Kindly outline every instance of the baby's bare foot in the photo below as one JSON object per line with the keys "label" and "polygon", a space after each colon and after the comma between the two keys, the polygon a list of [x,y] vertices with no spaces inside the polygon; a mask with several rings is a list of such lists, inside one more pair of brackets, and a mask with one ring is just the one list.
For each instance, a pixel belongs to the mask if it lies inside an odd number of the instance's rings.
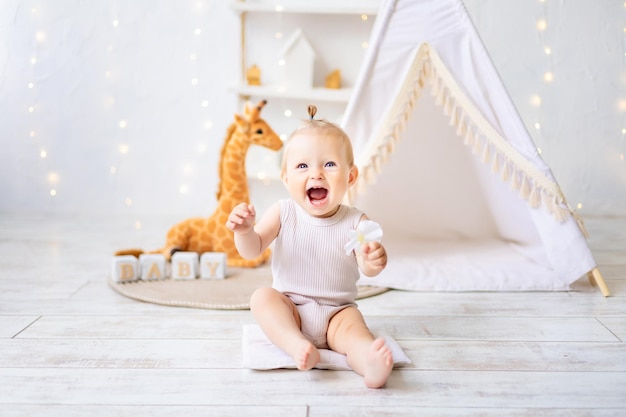
{"label": "baby's bare foot", "polygon": [[393,357],[391,352],[382,338],[377,338],[371,345],[367,357],[367,362],[364,377],[364,381],[367,387],[372,388],[380,388],[385,384],[393,368]]}
{"label": "baby's bare foot", "polygon": [[306,340],[302,340],[299,344],[294,350],[295,354],[293,355],[297,368],[304,371],[309,370],[319,363],[320,359],[320,354],[318,350],[310,341]]}

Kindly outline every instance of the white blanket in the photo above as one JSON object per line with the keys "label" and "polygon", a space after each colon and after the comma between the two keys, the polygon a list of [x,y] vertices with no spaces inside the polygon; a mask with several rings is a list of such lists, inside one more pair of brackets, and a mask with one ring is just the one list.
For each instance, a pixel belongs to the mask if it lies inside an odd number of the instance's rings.
{"label": "white blanket", "polygon": [[[270,342],[258,325],[244,325],[242,339],[243,367],[258,370],[264,370],[284,368],[292,369],[296,368],[294,361],[291,357],[271,342]],[[321,361],[314,367],[318,369],[341,370],[351,370],[344,355],[328,349],[320,349]],[[394,367],[402,366],[411,362],[397,342],[389,336],[385,336],[384,338],[388,347],[391,349],[394,361]]]}

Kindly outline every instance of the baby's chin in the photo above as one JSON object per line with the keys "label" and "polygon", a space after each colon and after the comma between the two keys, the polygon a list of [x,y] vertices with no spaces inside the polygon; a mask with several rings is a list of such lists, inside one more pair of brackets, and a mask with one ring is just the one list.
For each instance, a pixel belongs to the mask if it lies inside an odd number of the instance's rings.
{"label": "baby's chin", "polygon": [[324,218],[333,216],[339,209],[339,205],[325,205],[321,206],[313,204],[312,205],[310,201],[306,201],[305,205],[301,205],[306,212],[313,217]]}

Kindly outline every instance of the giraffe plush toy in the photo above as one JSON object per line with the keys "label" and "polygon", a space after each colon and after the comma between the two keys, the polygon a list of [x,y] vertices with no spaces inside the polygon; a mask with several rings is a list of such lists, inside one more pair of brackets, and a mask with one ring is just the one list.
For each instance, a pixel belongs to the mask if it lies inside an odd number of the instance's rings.
{"label": "giraffe plush toy", "polygon": [[[247,103],[243,115],[235,114],[235,120],[228,129],[226,138],[221,151],[221,159],[219,169],[220,183],[217,194],[218,203],[215,211],[209,218],[190,218],[175,225],[167,232],[165,247],[148,253],[161,253],[169,260],[175,251],[210,252],[223,252],[227,254],[227,265],[237,267],[256,267],[267,261],[270,255],[269,249],[254,259],[245,259],[240,256],[234,244],[233,232],[225,226],[229,214],[236,205],[242,202],[250,203],[247,177],[245,167],[245,159],[249,146],[253,144],[263,146],[273,150],[279,150],[282,146],[282,141],[272,129],[260,116],[261,111],[267,102],[264,100],[253,106]],[[139,256],[144,251],[137,249],[116,251],[115,255],[132,255]]]}

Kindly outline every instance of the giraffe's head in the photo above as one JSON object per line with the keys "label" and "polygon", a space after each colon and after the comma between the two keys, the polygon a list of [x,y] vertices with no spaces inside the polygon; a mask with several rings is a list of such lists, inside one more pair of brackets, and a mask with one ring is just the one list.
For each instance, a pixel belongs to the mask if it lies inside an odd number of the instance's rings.
{"label": "giraffe's head", "polygon": [[245,145],[253,144],[263,146],[273,150],[278,150],[282,147],[283,143],[279,136],[273,130],[260,116],[261,111],[267,102],[266,100],[262,100],[258,104],[254,105],[248,102],[245,107],[243,115],[235,114],[235,121],[236,129],[244,139]]}

